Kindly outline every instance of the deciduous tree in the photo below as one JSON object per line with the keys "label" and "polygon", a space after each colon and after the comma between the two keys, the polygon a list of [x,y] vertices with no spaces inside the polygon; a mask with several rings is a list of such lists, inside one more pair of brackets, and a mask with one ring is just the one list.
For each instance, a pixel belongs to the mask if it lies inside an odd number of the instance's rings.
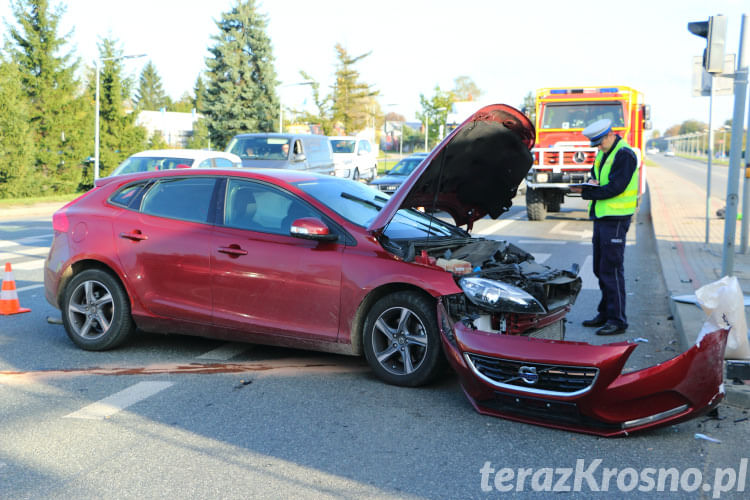
{"label": "deciduous tree", "polygon": [[354,65],[371,54],[371,51],[357,56],[350,56],[347,51],[341,44],[337,42],[335,49],[338,61],[336,66],[335,81],[332,96],[332,118],[335,123],[341,123],[347,134],[354,134],[366,127],[373,111],[372,98],[380,93],[371,85],[360,81],[360,74],[354,67]]}

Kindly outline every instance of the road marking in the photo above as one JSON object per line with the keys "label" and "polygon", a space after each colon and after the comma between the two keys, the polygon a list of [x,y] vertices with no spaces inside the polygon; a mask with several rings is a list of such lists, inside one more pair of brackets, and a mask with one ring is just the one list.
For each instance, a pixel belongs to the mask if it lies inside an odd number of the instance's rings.
{"label": "road marking", "polygon": [[23,287],[17,288],[16,290],[17,292],[21,292],[29,290],[39,288],[41,288],[45,285],[41,284],[37,284],[35,285],[31,285]]}
{"label": "road marking", "polygon": [[228,360],[235,356],[248,350],[252,347],[250,344],[234,343],[225,343],[219,347],[196,357],[196,359],[215,360]]}
{"label": "road marking", "polygon": [[526,244],[534,244],[555,245],[564,245],[570,242],[567,241],[555,240],[533,239],[527,240],[518,240],[517,244],[521,245]]}
{"label": "road marking", "polygon": [[591,238],[593,234],[593,230],[569,231],[562,228],[569,223],[566,221],[562,221],[557,224],[550,230],[550,234],[558,234],[572,236],[576,236],[582,239]]}
{"label": "road marking", "polygon": [[533,256],[536,262],[541,263],[545,262],[551,255],[550,253],[532,253]]}
{"label": "road marking", "polygon": [[585,259],[583,264],[580,269],[579,275],[582,279],[582,288],[589,290],[599,290],[598,279],[593,272],[593,255],[588,255]]}
{"label": "road marking", "polygon": [[49,247],[27,247],[19,246],[19,248],[14,250],[10,250],[6,252],[0,252],[0,261],[14,258],[19,257],[37,255],[44,255],[46,256],[49,252]]}
{"label": "road marking", "polygon": [[64,416],[64,418],[71,418],[96,420],[108,418],[116,413],[173,385],[173,382],[140,382],[126,389],[85,407],[77,411]]}
{"label": "road marking", "polygon": [[21,245],[32,242],[35,242],[44,239],[51,239],[51,235],[40,235],[38,236],[33,236],[20,239],[16,240],[0,240],[0,248],[12,246]]}
{"label": "road marking", "polygon": [[19,263],[13,263],[12,266],[14,270],[32,270],[41,269],[44,267],[45,259],[39,259],[35,260]]}
{"label": "road marking", "polygon": [[504,220],[498,221],[485,228],[478,232],[478,234],[493,234],[515,221],[511,219],[506,219]]}

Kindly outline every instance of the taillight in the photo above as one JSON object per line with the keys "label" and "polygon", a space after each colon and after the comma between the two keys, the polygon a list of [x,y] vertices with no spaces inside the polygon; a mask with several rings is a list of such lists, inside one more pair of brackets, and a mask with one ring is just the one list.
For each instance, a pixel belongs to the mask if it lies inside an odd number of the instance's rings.
{"label": "taillight", "polygon": [[66,214],[66,208],[64,207],[57,211],[53,214],[52,219],[53,230],[57,232],[67,232],[69,228],[69,222],[68,218]]}

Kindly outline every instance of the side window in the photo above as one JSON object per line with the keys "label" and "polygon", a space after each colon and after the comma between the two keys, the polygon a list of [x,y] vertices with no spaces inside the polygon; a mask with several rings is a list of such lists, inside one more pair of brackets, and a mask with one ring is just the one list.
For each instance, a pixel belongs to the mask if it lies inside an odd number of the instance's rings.
{"label": "side window", "polygon": [[207,223],[209,219],[209,212],[216,179],[211,177],[193,177],[189,178],[164,179],[154,184],[144,196],[141,205],[141,212],[150,215],[189,221],[203,223]]}
{"label": "side window", "polygon": [[222,158],[218,157],[214,158],[215,166],[218,168],[232,168],[235,166],[232,162],[232,161],[226,158]]}
{"label": "side window", "polygon": [[139,198],[146,185],[146,181],[141,183],[133,184],[123,187],[109,198],[110,203],[126,208],[132,206],[135,200]]}
{"label": "side window", "polygon": [[212,159],[209,158],[201,162],[198,166],[198,168],[211,168],[213,167],[212,163]]}
{"label": "side window", "polygon": [[227,184],[224,212],[224,226],[267,233],[289,235],[292,222],[298,218],[305,217],[320,217],[316,211],[300,200],[288,193],[260,183],[238,179],[230,179]]}

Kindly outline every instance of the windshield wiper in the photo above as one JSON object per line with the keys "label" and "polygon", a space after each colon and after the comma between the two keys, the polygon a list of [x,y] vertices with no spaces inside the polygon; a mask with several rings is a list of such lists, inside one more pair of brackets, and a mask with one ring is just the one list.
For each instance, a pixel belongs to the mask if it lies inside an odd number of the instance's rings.
{"label": "windshield wiper", "polygon": [[[347,199],[361,203],[375,208],[379,211],[383,205],[379,205],[373,201],[357,197],[357,196],[345,192],[341,192],[341,197]],[[388,201],[387,198],[382,198],[376,197],[375,199],[384,203]]]}

